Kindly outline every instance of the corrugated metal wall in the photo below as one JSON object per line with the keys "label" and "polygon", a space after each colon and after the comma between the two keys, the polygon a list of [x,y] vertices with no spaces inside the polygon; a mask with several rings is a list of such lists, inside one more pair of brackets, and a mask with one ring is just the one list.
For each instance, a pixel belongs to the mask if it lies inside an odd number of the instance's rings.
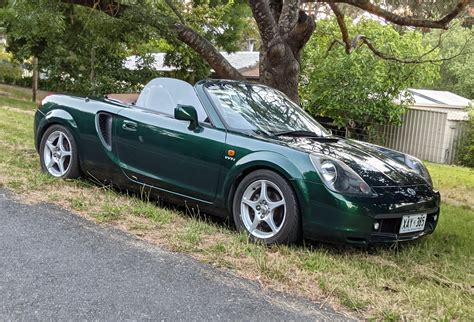
{"label": "corrugated metal wall", "polygon": [[439,163],[451,163],[454,161],[455,153],[462,130],[462,122],[450,121],[447,118],[447,113],[434,111],[413,109],[409,109],[403,118],[403,122],[401,126],[385,126],[381,129],[382,145],[417,157],[423,160]]}
{"label": "corrugated metal wall", "polygon": [[445,147],[446,151],[445,155],[445,159],[443,163],[452,164],[455,162],[457,149],[460,146],[461,140],[465,133],[466,129],[466,122],[449,120],[447,122],[447,143],[445,143]]}

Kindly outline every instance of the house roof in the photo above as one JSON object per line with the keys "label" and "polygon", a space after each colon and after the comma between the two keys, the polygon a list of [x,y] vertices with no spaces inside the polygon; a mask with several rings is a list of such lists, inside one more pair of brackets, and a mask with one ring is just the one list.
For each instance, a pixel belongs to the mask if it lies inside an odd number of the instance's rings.
{"label": "house roof", "polygon": [[468,106],[471,102],[471,100],[448,91],[431,90],[421,89],[416,89],[410,88],[406,90],[411,93],[415,101],[414,106],[429,106],[436,107],[449,108],[462,109]]}
{"label": "house roof", "polygon": [[410,88],[406,90],[411,93],[415,101],[413,105],[409,107],[412,109],[428,110],[447,114],[447,119],[453,121],[465,121],[469,119],[469,114],[464,109],[470,105],[473,101],[448,91],[429,90],[421,89],[414,89]]}
{"label": "house roof", "polygon": [[[240,51],[234,53],[220,52],[229,62],[232,66],[239,70],[248,70],[253,68],[257,66],[259,62],[259,52],[253,52]],[[165,65],[165,53],[156,53],[152,54],[153,60],[154,58],[153,68],[158,71],[164,71],[164,72],[176,70],[178,68],[175,66],[171,66]],[[131,56],[126,59],[125,63],[125,67],[129,69],[133,70],[137,69],[139,58],[138,56]]]}

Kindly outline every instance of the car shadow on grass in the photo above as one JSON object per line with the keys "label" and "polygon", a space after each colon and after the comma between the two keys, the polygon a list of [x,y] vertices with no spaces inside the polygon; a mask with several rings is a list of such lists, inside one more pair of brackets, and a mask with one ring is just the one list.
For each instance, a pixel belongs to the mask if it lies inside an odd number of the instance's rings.
{"label": "car shadow on grass", "polygon": [[[177,200],[172,202],[162,198],[158,193],[152,193],[153,189],[149,187],[135,190],[127,190],[115,185],[106,185],[96,179],[87,177],[75,180],[78,184],[90,187],[101,187],[104,191],[143,202],[152,206],[159,210],[165,210],[175,213],[183,218],[194,220],[216,227],[230,233],[238,234],[236,227],[231,216],[220,216],[203,211],[196,206],[192,207],[188,204],[182,201]],[[343,243],[338,243],[327,241],[320,241],[307,239],[303,239],[290,246],[306,250],[330,252],[335,255],[352,254],[361,254],[376,255],[381,252],[386,251],[403,252],[404,250],[417,244],[419,240],[392,243],[368,245],[362,245]],[[111,216],[98,219],[102,221],[110,221],[117,220],[119,216]]]}

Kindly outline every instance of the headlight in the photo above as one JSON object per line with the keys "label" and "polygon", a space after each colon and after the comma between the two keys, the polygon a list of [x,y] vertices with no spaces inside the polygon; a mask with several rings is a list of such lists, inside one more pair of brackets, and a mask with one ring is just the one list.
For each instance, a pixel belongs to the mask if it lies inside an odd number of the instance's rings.
{"label": "headlight", "polygon": [[416,172],[426,180],[428,184],[432,187],[433,185],[431,177],[427,169],[421,160],[418,159],[409,155],[405,155],[405,164],[410,168]]}
{"label": "headlight", "polygon": [[337,177],[337,172],[336,167],[333,162],[329,161],[323,161],[321,165],[321,174],[324,180],[329,183],[333,183],[336,181]]}
{"label": "headlight", "polygon": [[328,156],[316,154],[311,154],[310,157],[311,161],[316,169],[327,188],[333,191],[346,195],[353,196],[374,197],[377,195],[364,180],[348,166],[344,163]]}

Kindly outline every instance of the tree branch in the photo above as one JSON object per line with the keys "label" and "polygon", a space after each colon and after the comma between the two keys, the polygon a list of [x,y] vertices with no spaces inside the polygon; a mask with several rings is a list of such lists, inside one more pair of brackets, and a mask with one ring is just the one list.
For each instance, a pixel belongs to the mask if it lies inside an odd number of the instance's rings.
{"label": "tree branch", "polygon": [[345,46],[345,50],[347,54],[350,54],[353,48],[350,39],[347,27],[345,23],[344,16],[343,14],[337,5],[332,1],[328,3],[334,13],[336,17],[337,22],[342,35],[342,40]]}
{"label": "tree branch", "polygon": [[437,59],[421,59],[433,51],[433,49],[422,55],[416,59],[404,59],[400,58],[384,53],[379,50],[371,43],[370,39],[364,36],[358,36],[359,41],[364,44],[377,56],[385,60],[394,61],[399,63],[408,64],[439,63],[453,59],[463,55],[470,54],[470,52],[464,52],[468,45],[468,41],[464,44],[461,50],[457,53],[451,56]]}
{"label": "tree branch", "polygon": [[128,5],[125,5],[113,0],[61,0],[61,2],[67,4],[78,5],[91,8],[105,13],[110,16],[115,17],[121,16],[129,7]]}
{"label": "tree branch", "polygon": [[263,46],[268,48],[277,42],[281,41],[280,35],[277,29],[277,25],[273,16],[272,10],[270,8],[268,1],[254,0],[249,0],[249,4],[252,10],[253,15],[258,27],[259,31],[262,41]]}
{"label": "tree branch", "polygon": [[177,38],[190,47],[196,52],[201,55],[220,77],[237,80],[241,80],[245,79],[243,75],[227,61],[221,53],[205,38],[189,27],[179,24],[175,24],[175,28],[178,30]]}
{"label": "tree branch", "polygon": [[[176,21],[168,17],[163,17],[167,19],[160,19],[160,15],[156,12],[149,13],[144,9],[134,7],[137,11],[129,16],[137,23],[141,23],[144,15],[150,16],[150,21],[154,21],[156,29],[162,27],[162,22],[166,20],[166,24],[176,33],[178,39],[187,45],[196,52],[203,57],[210,66],[220,77],[234,79],[242,79],[244,78],[237,69],[232,66],[209,41],[195,31],[181,23],[176,23]],[[61,0],[62,3],[85,6],[95,10],[102,11],[110,16],[118,18],[124,15],[132,7],[123,5],[113,0]]]}
{"label": "tree branch", "polygon": [[469,4],[471,0],[459,0],[456,6],[447,14],[443,17],[437,20],[433,20],[421,18],[400,16],[388,10],[374,4],[368,0],[303,0],[303,2],[321,2],[328,3],[332,2],[337,3],[345,3],[361,9],[372,14],[385,19],[390,22],[395,24],[404,26],[423,27],[439,29],[447,29],[450,22],[460,14]]}
{"label": "tree branch", "polygon": [[282,2],[283,4],[280,17],[278,22],[279,30],[281,35],[285,35],[293,29],[298,20],[299,4],[299,0],[283,0]]}
{"label": "tree branch", "polygon": [[180,24],[186,25],[186,22],[183,16],[179,10],[177,8],[173,2],[173,0],[165,0],[165,1],[168,6],[173,12],[179,20],[182,23]]}
{"label": "tree branch", "polygon": [[286,40],[292,49],[295,54],[299,53],[299,52],[307,42],[309,40],[315,29],[315,23],[313,17],[306,14],[303,10],[299,10],[297,23],[288,35]]}
{"label": "tree branch", "polygon": [[274,19],[275,23],[278,23],[282,10],[282,0],[269,0],[269,6]]}
{"label": "tree branch", "polygon": [[[441,40],[441,36],[438,43],[438,44],[432,48],[415,59],[406,59],[397,57],[381,51],[375,47],[368,37],[362,35],[358,35],[352,40],[351,45],[351,49],[349,53],[353,53],[352,49],[356,49],[364,44],[378,57],[382,59],[390,61],[394,61],[398,63],[408,64],[439,63],[453,59],[463,55],[471,54],[471,52],[465,52],[466,49],[470,41],[468,38],[459,52],[451,56],[437,59],[422,59],[431,53],[438,48],[439,48]],[[327,51],[331,51],[334,47],[334,46],[338,44],[346,47],[346,43],[335,38],[331,43]]]}

